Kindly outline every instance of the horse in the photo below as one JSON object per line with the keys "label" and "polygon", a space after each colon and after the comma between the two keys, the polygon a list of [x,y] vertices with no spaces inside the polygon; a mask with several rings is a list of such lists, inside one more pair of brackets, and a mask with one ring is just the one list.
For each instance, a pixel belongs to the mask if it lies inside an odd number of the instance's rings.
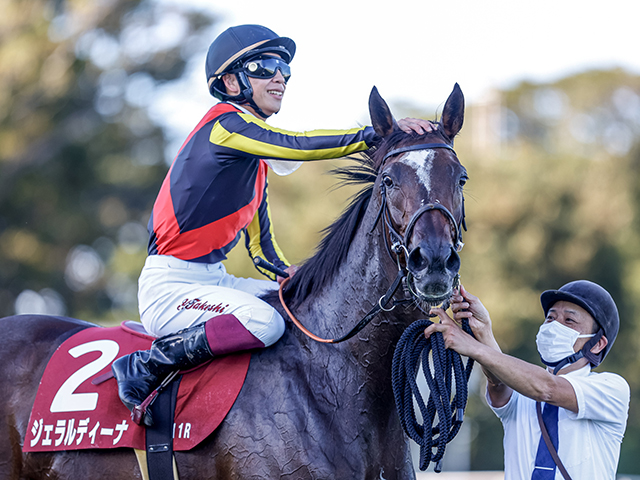
{"label": "horse", "polygon": [[[280,291],[290,313],[316,333],[334,339],[343,335],[375,305],[379,313],[347,342],[317,342],[289,324],[283,337],[273,347],[253,352],[244,386],[222,425],[202,443],[188,452],[174,452],[180,479],[339,479],[415,479],[408,437],[404,434],[394,404],[391,382],[393,348],[408,325],[427,314],[430,306],[446,301],[456,286],[460,266],[461,230],[464,221],[463,188],[468,176],[451,146],[463,123],[465,98],[456,83],[432,132],[420,135],[400,131],[388,106],[374,86],[368,103],[372,124],[382,141],[352,166],[339,169],[344,181],[365,184],[340,216],[326,231],[316,251]],[[142,479],[134,452],[129,449],[88,450],[30,453],[21,452],[40,377],[55,349],[74,332],[96,325],[80,320],[42,315],[20,315],[1,319],[0,382],[0,479],[77,479],[81,478]],[[288,319],[276,293],[263,297]]]}

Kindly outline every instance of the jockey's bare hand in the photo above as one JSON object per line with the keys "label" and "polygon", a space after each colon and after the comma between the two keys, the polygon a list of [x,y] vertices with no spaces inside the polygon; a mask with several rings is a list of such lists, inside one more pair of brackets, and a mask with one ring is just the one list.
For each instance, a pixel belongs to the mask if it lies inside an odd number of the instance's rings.
{"label": "jockey's bare hand", "polygon": [[414,132],[418,134],[425,134],[431,132],[436,131],[438,126],[435,124],[427,120],[412,118],[404,118],[397,122],[399,128],[406,133],[410,133]]}
{"label": "jockey's bare hand", "polygon": [[[293,277],[293,276],[298,269],[300,267],[294,266],[296,265],[291,265],[284,270],[289,276],[289,278]],[[282,282],[286,279],[277,275],[276,281],[277,279],[278,284],[282,284]]]}

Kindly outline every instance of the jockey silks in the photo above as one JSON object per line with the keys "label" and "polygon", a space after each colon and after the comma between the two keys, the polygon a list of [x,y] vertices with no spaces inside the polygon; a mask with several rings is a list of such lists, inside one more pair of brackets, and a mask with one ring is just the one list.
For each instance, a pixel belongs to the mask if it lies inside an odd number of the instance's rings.
{"label": "jockey silks", "polygon": [[185,141],[167,174],[155,203],[148,228],[150,233],[149,254],[169,255],[184,260],[203,263],[216,263],[225,259],[227,254],[237,243],[243,230],[247,232],[247,246],[252,257],[259,255],[281,268],[288,265],[273,236],[267,193],[267,164],[263,159],[298,161],[338,158],[369,148],[376,137],[372,127],[364,127],[347,130],[318,130],[302,133],[292,132],[271,127],[261,120],[230,103],[222,102],[211,108]]}

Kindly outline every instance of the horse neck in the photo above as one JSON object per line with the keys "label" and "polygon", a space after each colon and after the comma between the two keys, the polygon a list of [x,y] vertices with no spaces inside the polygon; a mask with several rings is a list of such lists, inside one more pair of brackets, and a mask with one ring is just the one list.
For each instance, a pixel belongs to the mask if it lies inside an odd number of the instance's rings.
{"label": "horse neck", "polygon": [[[314,341],[296,330],[291,330],[286,342],[297,346],[285,360],[287,370],[293,369],[305,373],[300,380],[304,382],[313,401],[313,410],[319,414],[332,419],[332,437],[351,439],[356,431],[368,438],[366,454],[372,456],[372,461],[377,461],[389,454],[388,444],[394,444],[406,455],[406,447],[401,427],[397,420],[391,383],[392,362],[394,347],[402,333],[401,309],[397,308],[392,312],[383,312],[354,337],[342,343],[328,345]],[[320,290],[315,291],[293,312],[311,331],[325,338],[338,338],[344,335],[364,317],[385,293],[397,275],[397,268],[387,253],[380,225],[369,234],[378,210],[370,205],[351,244],[346,260],[332,281]]]}
{"label": "horse neck", "polygon": [[[398,270],[387,252],[380,221],[373,232],[370,231],[377,215],[378,205],[373,199],[351,244],[347,258],[332,281],[321,290],[316,292],[302,304],[298,310],[308,326],[318,334],[327,338],[340,338],[358,323],[374,306],[390,287],[398,274]],[[358,357],[370,355],[389,357],[387,362],[369,362],[369,368],[376,366],[383,369],[390,364],[393,348],[402,333],[402,327],[395,311],[391,313],[382,312],[361,332],[343,344],[345,353]]]}

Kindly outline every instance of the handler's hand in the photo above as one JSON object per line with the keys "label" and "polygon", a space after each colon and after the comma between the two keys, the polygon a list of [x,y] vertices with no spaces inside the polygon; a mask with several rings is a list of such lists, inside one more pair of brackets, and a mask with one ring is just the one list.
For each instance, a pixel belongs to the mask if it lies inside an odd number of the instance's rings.
{"label": "handler's hand", "polygon": [[431,132],[436,131],[438,126],[431,122],[426,120],[413,118],[405,118],[398,121],[397,123],[400,129],[406,133],[410,133],[414,132],[420,134],[425,134]]}
{"label": "handler's hand", "polygon": [[465,318],[469,320],[469,324],[475,336],[482,341],[482,338],[492,334],[492,330],[491,321],[489,313],[480,300],[475,296],[466,291],[462,284],[458,291],[453,294],[450,300],[451,310],[454,318],[460,325],[460,321]]}
{"label": "handler's hand", "polygon": [[461,327],[441,308],[432,308],[430,312],[435,314],[439,317],[440,323],[435,323],[429,326],[425,330],[425,337],[428,338],[435,332],[442,332],[446,348],[453,350],[462,355],[473,357],[474,353],[481,344],[470,335],[463,331]]}

